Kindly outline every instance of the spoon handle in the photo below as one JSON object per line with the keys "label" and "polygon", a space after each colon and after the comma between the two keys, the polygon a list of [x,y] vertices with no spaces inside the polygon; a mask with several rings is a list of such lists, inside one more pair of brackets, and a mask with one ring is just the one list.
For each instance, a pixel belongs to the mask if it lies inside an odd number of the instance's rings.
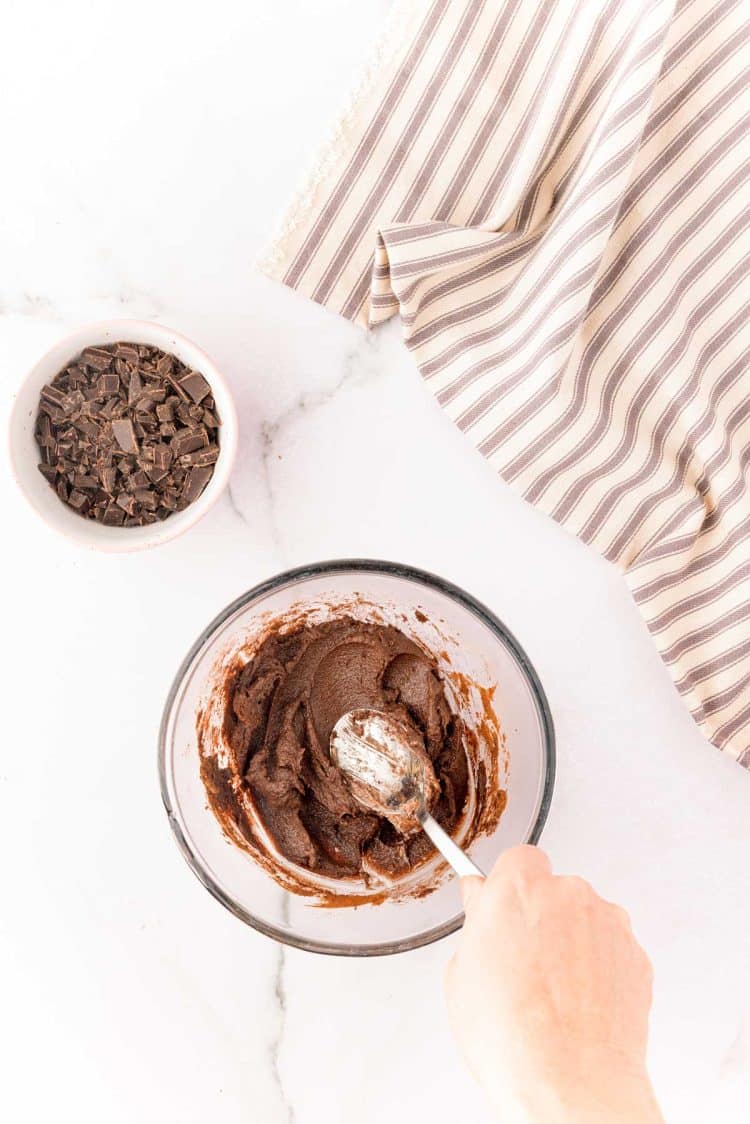
{"label": "spoon handle", "polygon": [[484,874],[427,811],[420,816],[420,822],[425,832],[436,847],[458,875],[463,876],[478,876],[484,878]]}

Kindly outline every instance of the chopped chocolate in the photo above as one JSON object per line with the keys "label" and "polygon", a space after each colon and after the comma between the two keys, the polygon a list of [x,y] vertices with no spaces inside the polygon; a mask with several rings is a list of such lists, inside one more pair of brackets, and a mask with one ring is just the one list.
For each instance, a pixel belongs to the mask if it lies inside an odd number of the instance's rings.
{"label": "chopped chocolate", "polygon": [[136,454],[138,451],[138,444],[134,430],[133,422],[129,419],[117,419],[112,422],[112,432],[116,440],[123,452]]}
{"label": "chopped chocolate", "polygon": [[182,387],[180,383],[173,373],[170,371],[165,373],[165,376],[176,392],[179,398],[185,403],[189,401],[189,397],[186,390]]}
{"label": "chopped chocolate", "polygon": [[151,489],[139,489],[133,494],[136,500],[144,509],[151,511],[155,511],[158,505],[158,501],[155,492]]}
{"label": "chopped chocolate", "polygon": [[130,374],[128,386],[128,405],[134,405],[139,399],[141,395],[143,386],[142,381],[137,369],[133,369]]}
{"label": "chopped chocolate", "polygon": [[127,492],[121,492],[117,497],[116,502],[127,515],[133,515],[137,508],[137,502],[134,496],[133,496]]}
{"label": "chopped chocolate", "polygon": [[68,416],[73,416],[77,414],[85,401],[84,395],[77,388],[65,396],[60,404],[62,408]]}
{"label": "chopped chocolate", "polygon": [[144,489],[149,486],[149,480],[144,471],[139,469],[130,476],[129,485],[130,490]]}
{"label": "chopped chocolate", "polygon": [[123,524],[125,519],[125,514],[123,510],[114,503],[110,503],[105,509],[102,517],[102,521],[104,525],[118,526]]}
{"label": "chopped chocolate", "polygon": [[113,351],[114,355],[132,364],[137,364],[139,360],[139,352],[137,347],[132,344],[120,342],[115,345]]}
{"label": "chopped chocolate", "polygon": [[[189,504],[200,496],[213,473],[212,467],[193,467],[187,477],[182,497]],[[162,502],[166,504],[166,496]]]}
{"label": "chopped chocolate", "polygon": [[89,507],[89,498],[83,493],[74,489],[70,494],[67,503],[76,510],[82,511]]}
{"label": "chopped chocolate", "polygon": [[173,460],[173,452],[169,445],[161,442],[156,442],[151,448],[153,455],[153,461],[156,466],[160,468],[169,468]]}
{"label": "chopped chocolate", "polygon": [[167,477],[169,471],[165,468],[160,468],[154,465],[151,465],[145,469],[146,474],[152,483],[158,483]]}
{"label": "chopped chocolate", "polygon": [[218,458],[219,454],[219,447],[215,445],[210,445],[207,447],[196,451],[192,451],[187,454],[180,457],[180,463],[187,466],[200,466],[204,467],[214,464]]}
{"label": "chopped chocolate", "polygon": [[197,372],[191,372],[180,380],[180,384],[192,399],[194,403],[199,404],[210,392],[210,386],[204,377]]}
{"label": "chopped chocolate", "polygon": [[207,430],[201,426],[200,428],[192,430],[187,429],[180,432],[173,438],[171,445],[172,451],[176,457],[180,457],[185,454],[204,447],[209,443]]}
{"label": "chopped chocolate", "polygon": [[39,470],[42,474],[50,483],[54,485],[58,476],[56,467],[50,464],[40,463],[38,466]]}
{"label": "chopped chocolate", "polygon": [[79,489],[99,489],[99,482],[94,476],[78,473],[74,473],[73,478],[73,486]]}
{"label": "chopped chocolate", "polygon": [[119,343],[88,348],[41,390],[35,433],[40,453],[39,469],[63,503],[82,516],[108,526],[127,527],[155,523],[195,501],[207,485],[219,454],[219,421],[210,387],[203,375],[186,367],[179,359],[152,346]]}
{"label": "chopped chocolate", "polygon": [[117,393],[119,389],[120,382],[117,371],[104,373],[98,381],[97,388],[97,393],[103,397],[107,397]]}
{"label": "chopped chocolate", "polygon": [[81,361],[88,366],[100,371],[106,370],[111,366],[113,357],[111,351],[107,348],[98,348],[92,347],[84,350],[81,357]]}
{"label": "chopped chocolate", "polygon": [[117,476],[117,469],[113,466],[109,466],[101,469],[100,474],[101,485],[104,491],[110,494],[114,494]]}
{"label": "chopped chocolate", "polygon": [[41,400],[55,405],[61,405],[64,401],[66,396],[64,392],[52,385],[45,385],[42,389],[40,396]]}
{"label": "chopped chocolate", "polygon": [[98,438],[101,429],[97,423],[89,419],[79,418],[74,423],[77,429],[89,437]]}

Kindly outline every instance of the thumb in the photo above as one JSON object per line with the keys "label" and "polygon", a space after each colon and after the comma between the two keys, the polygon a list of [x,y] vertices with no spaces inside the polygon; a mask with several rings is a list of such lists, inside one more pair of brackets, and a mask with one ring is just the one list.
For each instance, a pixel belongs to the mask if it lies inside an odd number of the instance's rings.
{"label": "thumb", "polygon": [[460,885],[463,902],[464,910],[468,915],[476,904],[484,882],[483,878],[476,876],[468,876],[460,878]]}

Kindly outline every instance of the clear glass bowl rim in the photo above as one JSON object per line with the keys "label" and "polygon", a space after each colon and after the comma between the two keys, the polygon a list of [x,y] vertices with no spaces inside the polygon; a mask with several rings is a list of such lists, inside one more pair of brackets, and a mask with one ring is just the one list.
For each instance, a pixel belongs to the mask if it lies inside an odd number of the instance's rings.
{"label": "clear glass bowl rim", "polygon": [[526,842],[533,845],[538,842],[547,819],[554,789],[556,766],[556,748],[554,724],[547,697],[532,663],[513,634],[491,610],[459,586],[434,574],[406,564],[370,559],[340,559],[312,563],[283,571],[256,585],[228,604],[199,635],[181,664],[168,692],[160,725],[158,747],[158,765],[161,796],[175,840],[188,865],[210,894],[235,916],[257,931],[285,945],[311,952],[332,955],[362,957],[394,954],[426,946],[456,932],[464,922],[462,913],[448,921],[407,939],[370,945],[336,944],[295,936],[255,917],[216,884],[193,849],[170,802],[167,780],[168,734],[172,712],[192,667],[212,642],[217,631],[235,614],[272,593],[305,580],[331,574],[379,573],[429,587],[455,601],[482,621],[511,652],[529,686],[537,708],[543,734],[544,782],[538,813]]}

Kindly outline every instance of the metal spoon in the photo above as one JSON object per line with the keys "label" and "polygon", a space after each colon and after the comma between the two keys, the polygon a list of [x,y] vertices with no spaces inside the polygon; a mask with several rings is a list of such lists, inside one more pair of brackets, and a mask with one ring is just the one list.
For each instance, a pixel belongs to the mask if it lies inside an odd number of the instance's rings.
{"label": "metal spoon", "polygon": [[330,750],[333,761],[346,775],[352,795],[363,804],[388,819],[402,832],[412,830],[416,821],[459,876],[474,875],[484,877],[483,873],[428,812],[427,804],[431,795],[437,795],[438,785],[431,762],[416,732],[389,713],[369,709],[357,709],[344,714],[335,725],[330,739]]}

